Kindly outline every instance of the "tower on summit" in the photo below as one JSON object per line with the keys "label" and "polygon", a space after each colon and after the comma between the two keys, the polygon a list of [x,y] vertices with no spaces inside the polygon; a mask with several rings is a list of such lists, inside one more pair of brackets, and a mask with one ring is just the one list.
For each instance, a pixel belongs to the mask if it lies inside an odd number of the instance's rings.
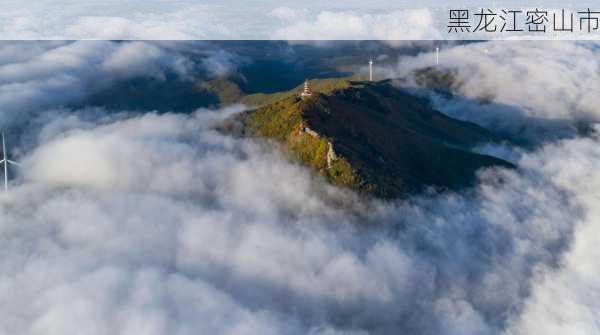
{"label": "tower on summit", "polygon": [[305,80],[304,87],[302,93],[299,95],[302,97],[308,97],[312,95],[312,93],[310,89],[308,80]]}

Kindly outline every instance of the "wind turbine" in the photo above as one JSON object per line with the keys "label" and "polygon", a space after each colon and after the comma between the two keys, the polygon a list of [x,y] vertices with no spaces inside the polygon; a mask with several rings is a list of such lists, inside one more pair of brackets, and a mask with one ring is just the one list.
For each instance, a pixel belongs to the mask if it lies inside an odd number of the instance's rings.
{"label": "wind turbine", "polygon": [[7,154],[4,132],[2,132],[2,148],[3,158],[0,162],[0,164],[4,164],[4,186],[5,192],[8,192],[8,165],[10,164],[19,166],[19,164],[9,159],[8,160]]}
{"label": "wind turbine", "polygon": [[439,65],[439,52],[440,50],[439,46],[436,46],[436,65]]}
{"label": "wind turbine", "polygon": [[369,60],[369,81],[373,82],[373,60],[371,57]]}

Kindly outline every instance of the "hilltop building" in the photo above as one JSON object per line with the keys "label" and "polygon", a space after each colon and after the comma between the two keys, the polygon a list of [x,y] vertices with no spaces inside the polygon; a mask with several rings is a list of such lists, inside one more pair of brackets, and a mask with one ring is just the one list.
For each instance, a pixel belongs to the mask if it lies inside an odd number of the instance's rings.
{"label": "hilltop building", "polygon": [[302,97],[308,97],[312,95],[312,93],[310,89],[308,80],[305,80],[304,87],[304,88],[301,94],[299,95]]}

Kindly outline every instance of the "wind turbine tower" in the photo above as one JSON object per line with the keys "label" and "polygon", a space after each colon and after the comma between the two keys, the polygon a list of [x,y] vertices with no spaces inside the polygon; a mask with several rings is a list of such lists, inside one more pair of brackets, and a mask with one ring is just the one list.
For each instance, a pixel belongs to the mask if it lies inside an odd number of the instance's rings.
{"label": "wind turbine tower", "polygon": [[2,154],[3,154],[2,158],[3,158],[0,162],[0,164],[4,164],[4,186],[5,192],[8,192],[8,166],[9,164],[16,165],[20,165],[18,163],[8,159],[6,147],[5,140],[4,132],[2,132]]}
{"label": "wind turbine tower", "polygon": [[372,58],[370,58],[369,63],[369,81],[373,82],[373,62]]}
{"label": "wind turbine tower", "polygon": [[439,47],[436,47],[436,65],[439,65]]}

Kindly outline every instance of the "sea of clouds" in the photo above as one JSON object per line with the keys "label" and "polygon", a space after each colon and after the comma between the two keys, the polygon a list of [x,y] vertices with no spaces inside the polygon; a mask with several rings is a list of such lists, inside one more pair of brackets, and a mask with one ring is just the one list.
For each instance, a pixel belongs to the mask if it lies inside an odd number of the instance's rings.
{"label": "sea of clouds", "polygon": [[535,142],[566,137],[575,134],[578,122],[588,124],[600,121],[600,100],[599,91],[600,63],[597,57],[600,47],[597,42],[534,42],[498,41],[494,43],[455,45],[440,44],[439,65],[435,65],[434,53],[425,54],[421,57],[403,58],[395,68],[382,67],[382,76],[407,77],[416,68],[434,66],[439,71],[449,71],[454,79],[453,92],[457,95],[449,99],[439,95],[433,97],[436,107],[454,117],[475,122],[488,128],[520,136]]}
{"label": "sea of clouds", "polygon": [[[485,125],[497,125],[505,108],[504,131],[537,138],[535,147],[516,148],[506,143],[519,170],[482,170],[477,187],[460,193],[422,194],[395,203],[370,200],[331,186],[299,165],[292,164],[266,144],[221,134],[212,127],[244,106],[232,106],[219,110],[199,110],[190,115],[107,111],[101,108],[68,109],[59,107],[123,78],[142,76],[161,78],[165,71],[178,72],[185,81],[189,62],[173,45],[138,42],[46,42],[42,43],[4,43],[0,50],[0,93],[2,126],[19,128],[9,145],[23,166],[16,170],[9,194],[0,196],[0,298],[0,334],[567,334],[594,334],[600,332],[600,280],[596,274],[600,264],[600,136],[598,100],[600,77],[597,46],[585,43],[513,42],[480,43],[449,48],[442,53],[443,65],[456,71],[464,84],[456,88],[459,97],[438,105],[445,113]],[[432,59],[430,53],[400,60],[394,74],[423,66]],[[544,137],[554,120],[565,121],[565,132]],[[593,130],[580,135],[572,125],[585,120]],[[539,70],[540,63],[553,71]]]}
{"label": "sea of clouds", "polygon": [[[446,11],[428,9],[425,3],[422,8],[415,9],[406,4],[391,0],[378,0],[378,3],[353,0],[335,3],[314,0],[299,2],[294,1],[234,0],[227,3],[213,0],[185,0],[168,2],[157,0],[127,0],[116,2],[73,3],[67,0],[42,0],[25,4],[9,1],[3,3],[0,15],[0,38],[12,40],[66,40],[89,39],[122,40],[230,40],[257,39],[314,40],[343,39],[347,40],[368,39],[402,40],[443,38],[446,28]],[[428,6],[437,7],[438,3],[432,2]]]}
{"label": "sea of clouds", "polygon": [[[468,2],[453,4],[432,0],[423,0],[418,3],[393,0],[356,0],[334,1],[308,0],[301,1],[287,0],[182,0],[174,1],[152,0],[93,1],[75,2],[71,0],[38,0],[34,2],[3,1],[0,13],[0,38],[8,40],[68,40],[91,39],[114,40],[263,40],[270,39],[323,41],[328,40],[384,40],[398,45],[399,41],[451,39],[456,40],[517,39],[540,40],[598,40],[599,36],[595,30],[587,31],[585,19],[581,27],[576,23],[584,16],[579,14],[589,8],[593,12],[598,10],[597,3],[591,0],[579,0],[566,4],[557,0],[547,0],[542,5],[513,0],[502,0],[487,4]],[[449,31],[449,10],[469,10],[469,28],[461,32]],[[537,10],[547,12],[546,19],[538,28],[545,28],[544,33],[528,31],[526,12]],[[522,11],[517,17],[516,26],[525,30],[517,33],[503,29],[503,11]],[[553,18],[556,14],[556,30],[559,26],[564,11],[565,27],[569,27],[569,14],[573,14],[573,31],[555,31]],[[480,29],[481,10],[491,12],[496,15],[487,17],[487,30]],[[594,29],[593,13],[590,28]]]}

